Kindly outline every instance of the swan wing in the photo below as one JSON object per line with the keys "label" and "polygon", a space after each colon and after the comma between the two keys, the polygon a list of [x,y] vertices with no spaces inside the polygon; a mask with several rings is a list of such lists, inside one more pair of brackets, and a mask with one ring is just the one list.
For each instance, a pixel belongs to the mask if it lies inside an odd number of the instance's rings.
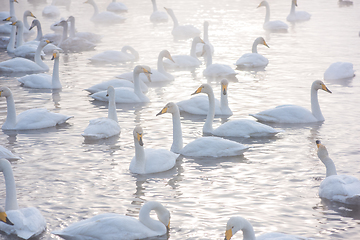
{"label": "swan wing", "polygon": [[115,88],[121,87],[134,88],[134,84],[130,81],[123,79],[111,79],[113,80],[106,81],[92,86],[86,89],[85,90],[91,93],[95,93],[101,91],[106,91],[109,86],[113,86]]}
{"label": "swan wing", "polygon": [[332,63],[325,72],[324,75],[324,79],[329,80],[333,80],[350,78],[354,77],[353,63],[343,62],[334,62],[336,63]]}
{"label": "swan wing", "polygon": [[101,118],[90,120],[89,124],[84,131],[84,132],[82,136],[89,139],[100,139],[107,138],[120,134],[121,129],[118,123],[115,121],[106,117],[102,117],[104,118]]}
{"label": "swan wing", "polygon": [[292,14],[289,14],[287,17],[287,21],[292,22],[297,22],[306,21],[310,20],[311,16],[311,14],[305,11],[296,11]]}
{"label": "swan wing", "polygon": [[237,74],[231,67],[227,65],[214,63],[206,67],[206,68],[203,73],[205,75],[203,76],[213,77],[230,76],[234,76]]}
{"label": "swan wing", "polygon": [[173,27],[172,34],[173,36],[178,39],[184,39],[193,38],[197,36],[200,36],[201,32],[201,31],[192,25],[181,25],[174,28]]}
{"label": "swan wing", "polygon": [[46,71],[37,64],[31,60],[19,57],[18,57],[4,61],[0,63],[0,73],[3,72],[25,72],[29,73],[38,72],[44,72]]}
{"label": "swan wing", "polygon": [[[115,99],[116,103],[134,103],[145,102],[139,98],[134,92],[134,89],[130,88],[122,87],[118,88],[115,88]],[[95,99],[95,100],[108,102],[107,91],[101,91],[91,95],[91,97]]]}
{"label": "swan wing", "polygon": [[39,74],[35,74],[27,75],[23,77],[17,79],[21,84],[21,86],[31,88],[39,88],[52,89],[52,76],[47,74],[41,73]]}
{"label": "swan wing", "polygon": [[[196,115],[207,115],[209,110],[209,103],[208,96],[204,95],[199,95],[192,97],[189,99],[181,101],[177,103],[176,103],[179,108],[180,112],[185,112]],[[215,98],[215,115],[222,115],[222,112],[220,107],[221,105],[219,100]]]}
{"label": "swan wing", "polygon": [[115,63],[122,63],[135,60],[135,57],[132,55],[121,51],[109,50],[95,55],[88,60],[90,60],[94,62]]}
{"label": "swan wing", "polygon": [[286,32],[288,28],[288,26],[285,22],[278,20],[273,20],[275,21],[271,21],[264,23],[263,27],[265,30],[277,32],[276,31],[282,32]]}
{"label": "swan wing", "polygon": [[243,55],[236,61],[235,65],[243,67],[251,67],[255,68],[258,67],[262,67],[267,66],[269,62],[268,59],[261,55],[257,53],[247,53]]}
{"label": "swan wing", "polygon": [[160,11],[156,11],[152,13],[150,17],[150,21],[154,23],[157,23],[168,22],[168,17],[167,13]]}
{"label": "swan wing", "polygon": [[193,68],[198,67],[201,65],[201,61],[189,55],[176,55],[172,57],[174,61],[175,62],[170,61],[169,59],[165,59],[163,62],[165,67],[168,68]]}

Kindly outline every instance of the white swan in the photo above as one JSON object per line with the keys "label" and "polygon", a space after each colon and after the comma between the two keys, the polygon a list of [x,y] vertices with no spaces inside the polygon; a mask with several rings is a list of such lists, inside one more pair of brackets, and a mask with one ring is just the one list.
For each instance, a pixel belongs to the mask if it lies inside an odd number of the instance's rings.
{"label": "white swan", "polygon": [[[212,56],[214,52],[214,48],[212,44],[210,43],[208,35],[208,31],[209,23],[208,21],[204,21],[204,28],[203,37],[203,41],[210,46]],[[199,57],[203,55],[203,48],[204,44],[202,43],[198,43],[196,47],[196,55]]]}
{"label": "white swan", "polygon": [[75,29],[75,18],[72,16],[70,16],[67,20],[67,22],[70,22],[69,37],[72,38],[77,37],[85,39],[93,43],[97,43],[101,42],[102,37],[101,35],[89,32],[76,32]]}
{"label": "white swan", "polygon": [[[159,236],[166,234],[169,227],[170,229],[170,213],[161,203],[154,201],[149,201],[144,204],[140,210],[139,215],[139,220],[129,216],[112,213],[106,213],[95,216],[89,219],[83,220],[79,222],[71,224],[70,226],[62,230],[53,231],[52,233],[66,239],[76,239],[80,240],[91,239],[107,239],[130,240],[140,239]],[[156,213],[159,220],[160,221],[154,220],[150,217],[150,213],[153,209]]]}
{"label": "white swan", "polygon": [[317,80],[312,83],[311,90],[311,111],[300,106],[294,105],[281,105],[274,108],[270,109],[254,114],[249,114],[261,121],[269,122],[282,123],[307,123],[323,121],[325,120],[321,112],[320,106],[318,100],[318,96],[317,94],[319,89],[323,90],[327,92],[332,93],[325,85],[322,81]]}
{"label": "white swan", "polygon": [[91,4],[94,8],[94,13],[92,17],[91,16],[91,21],[95,23],[104,24],[110,24],[123,23],[126,19],[125,17],[121,16],[118,15],[112,12],[107,11],[101,12],[99,12],[98,8],[94,0],[88,0],[84,3],[87,3]]}
{"label": "white swan", "polygon": [[172,55],[173,62],[172,60],[166,59],[164,61],[164,65],[166,68],[175,69],[193,69],[198,67],[201,65],[201,61],[197,58],[196,53],[196,45],[199,43],[204,43],[204,41],[199,37],[198,37],[193,38],[193,39],[190,51],[190,55]]}
{"label": "white swan", "polygon": [[[19,57],[33,59],[35,58],[35,54],[38,46],[38,43],[28,42],[25,44],[23,40],[23,25],[22,21],[18,20],[14,22],[13,21],[11,25],[15,25],[17,30],[16,39],[16,46],[12,53],[13,54],[17,57]],[[12,41],[11,38],[10,41]]]}
{"label": "white swan", "polygon": [[[166,50],[163,50],[159,53],[158,58],[157,65],[157,69],[150,69],[151,73],[151,78],[149,78],[147,74],[143,74],[143,73],[139,75],[140,80],[144,82],[161,82],[172,81],[174,80],[174,76],[167,72],[166,71],[164,67],[163,59],[166,58],[174,62],[170,53]],[[132,72],[127,72],[129,73],[124,73],[117,76],[115,77],[122,79],[127,79],[131,81],[133,81],[133,76]]]}
{"label": "white swan", "polygon": [[192,25],[179,25],[178,21],[172,9],[170,8],[166,8],[165,6],[165,9],[172,19],[174,24],[172,31],[172,34],[176,40],[183,40],[191,38],[193,38],[200,35],[201,31]]}
{"label": "white swan", "polygon": [[266,13],[265,20],[263,26],[263,27],[266,31],[273,32],[287,32],[288,26],[287,24],[279,20],[272,21],[268,21],[270,20],[270,7],[267,1],[263,1],[259,4],[258,8],[262,6],[265,6],[266,8]]}
{"label": "white swan", "polygon": [[[0,221],[0,230],[8,234],[14,234],[23,239],[28,239],[34,236],[41,234],[46,228],[46,221],[37,208],[33,207],[23,208],[19,209],[17,199],[15,182],[11,165],[8,160],[0,159],[0,171],[3,172],[5,180],[6,190],[5,210],[8,218],[13,225],[7,224]],[[0,213],[1,216],[5,213]]]}
{"label": "white swan", "polygon": [[316,142],[318,149],[317,155],[326,167],[326,178],[321,182],[319,190],[319,196],[330,200],[347,204],[356,205],[360,205],[360,180],[355,177],[347,175],[337,175],[335,164],[329,156],[326,148],[318,139]]}
{"label": "white swan", "polygon": [[[20,157],[12,153],[11,151],[4,147],[0,145],[0,158],[3,158],[11,160],[20,159]],[[1,221],[1,217],[0,219]]]}
{"label": "white swan", "polygon": [[230,240],[234,234],[235,235],[240,229],[243,233],[243,239],[246,240],[300,240],[307,240],[308,238],[300,236],[292,235],[281,233],[276,232],[268,233],[263,234],[258,237],[255,237],[255,233],[251,224],[251,223],[244,218],[239,216],[234,216],[229,219],[227,223],[226,228],[225,236],[224,240]]}
{"label": "white swan", "polygon": [[[10,12],[0,12],[0,17],[1,15],[0,21],[7,18],[12,17],[14,18],[14,21],[16,21],[16,17],[15,12],[14,2],[18,3],[18,1],[16,0],[9,0]],[[9,25],[11,24],[5,23],[7,24],[0,25],[0,35],[2,35],[9,36],[11,33],[11,29],[13,28]],[[5,21],[10,21],[8,20],[7,20]]]}
{"label": "white swan", "polygon": [[60,11],[58,7],[53,4],[54,2],[53,0],[52,3],[49,5],[44,7],[42,11],[42,16],[49,18],[56,18],[60,16]]}
{"label": "white swan", "polygon": [[257,122],[249,119],[242,119],[232,120],[224,123],[214,130],[212,126],[215,112],[215,107],[214,94],[212,88],[209,84],[203,84],[192,94],[205,93],[208,95],[209,103],[209,109],[205,123],[203,127],[203,134],[209,134],[217,136],[226,137],[243,137],[247,138],[252,137],[257,137],[272,136],[281,132],[271,127]]}
{"label": "white swan", "polygon": [[171,113],[173,122],[173,143],[171,147],[171,151],[177,153],[181,154],[188,157],[215,157],[234,156],[241,155],[250,148],[239,143],[225,139],[211,136],[207,137],[201,137],[189,143],[183,148],[182,130],[181,129],[180,114],[179,110],[176,104],[170,101],[156,116],[166,113]]}
{"label": "white swan", "polygon": [[23,33],[24,37],[28,38],[28,35],[30,35],[34,34],[34,31],[31,31],[30,26],[28,22],[28,17],[31,17],[36,19],[36,18],[32,12],[28,10],[26,10],[23,15],[23,22],[24,28]]}
{"label": "white swan", "polygon": [[[125,79],[114,79],[106,81],[94,85],[86,89],[83,90],[85,90],[92,94],[98,92],[106,90],[109,86],[113,86],[115,88],[125,87],[128,88],[134,88],[134,83],[129,80]],[[148,88],[146,84],[144,82],[140,81],[140,87],[142,92],[144,93],[148,92]]]}
{"label": "white swan", "polygon": [[126,5],[120,2],[116,2],[116,0],[112,0],[112,1],[107,7],[107,11],[118,13],[125,12],[129,11],[128,10],[128,9]]}
{"label": "white swan", "polygon": [[132,160],[129,168],[130,172],[138,174],[148,174],[161,172],[169,170],[175,166],[176,160],[179,154],[174,153],[165,149],[154,149],[150,148],[146,149],[143,148],[143,131],[140,126],[136,126],[133,132],[135,148],[135,155]]}
{"label": "white swan", "polygon": [[117,116],[115,98],[115,92],[114,87],[110,86],[109,86],[107,90],[107,95],[109,99],[108,112],[108,117],[104,117],[91,120],[86,128],[83,134],[81,135],[87,139],[91,139],[94,140],[112,137],[112,136],[119,135],[121,131],[120,125],[119,125]]}
{"label": "white swan", "polygon": [[47,40],[41,40],[36,51],[35,56],[35,62],[25,58],[21,58],[19,57],[0,62],[0,73],[17,73],[21,72],[30,73],[41,72],[45,72],[49,70],[49,68],[42,60],[40,54],[42,50],[42,48],[47,44],[51,42]]}
{"label": "white swan", "polygon": [[307,21],[311,18],[311,14],[305,11],[297,11],[295,10],[297,6],[297,0],[291,0],[292,4],[291,5],[291,9],[290,13],[287,17],[287,21],[292,22],[296,22]]}
{"label": "white swan", "polygon": [[102,63],[115,64],[129,62],[135,62],[139,60],[139,55],[137,51],[133,48],[130,46],[126,45],[122,47],[121,51],[112,50],[108,50],[101,53],[99,53],[89,58],[90,61],[94,63]]}
{"label": "white swan", "polygon": [[15,45],[16,31],[16,27],[13,23],[17,21],[16,17],[12,16],[2,20],[5,21],[12,22],[8,25],[11,26],[11,32],[9,37],[1,37],[3,44],[7,44],[6,47],[7,52],[11,54],[15,51]]}
{"label": "white swan", "polygon": [[327,80],[335,80],[351,78],[355,76],[353,68],[353,64],[348,62],[334,62],[336,63],[332,63],[324,73],[324,79]]}
{"label": "white swan", "polygon": [[159,23],[168,22],[168,17],[167,13],[160,11],[157,8],[156,0],[151,0],[152,2],[153,7],[153,11],[151,15],[150,16],[150,21],[154,23]]}
{"label": "white swan", "polygon": [[[115,88],[115,99],[116,103],[133,103],[150,102],[149,98],[141,91],[139,75],[140,73],[144,73],[151,74],[146,68],[150,69],[146,66],[142,66],[138,65],[134,68],[133,74],[134,82],[134,89],[125,87]],[[106,91],[101,91],[93,94],[90,96],[96,100],[103,101],[108,101],[108,98],[106,96]]]}
{"label": "white swan", "polygon": [[[187,100],[179,101],[181,102],[176,103],[179,108],[180,112],[185,112],[196,115],[207,115],[209,111],[209,101],[207,96],[203,95],[199,95],[191,98]],[[227,79],[222,79],[221,82],[221,102],[217,99],[215,99],[215,116],[230,116],[234,114],[232,112],[228,105],[228,93],[227,89],[228,87],[228,83],[229,83]]]}
{"label": "white swan", "polygon": [[59,51],[55,50],[52,57],[52,60],[54,60],[54,64],[53,71],[52,75],[44,74],[44,73],[28,75],[22,77],[17,79],[21,84],[21,86],[30,88],[47,89],[61,89],[62,87],[59,77],[59,58],[60,54]]}
{"label": "white swan", "polygon": [[252,48],[252,53],[247,53],[243,55],[236,61],[235,65],[239,68],[246,68],[244,69],[251,68],[264,68],[268,65],[269,61],[268,59],[257,52],[257,45],[261,44],[266,46],[269,47],[265,41],[262,37],[258,37],[254,42]]}
{"label": "white swan", "polygon": [[[15,9],[14,2],[18,3],[18,1],[16,0],[9,0],[9,12],[7,11],[0,12],[0,19],[5,19],[11,16],[15,16]],[[3,33],[1,32],[0,32],[1,34]]]}
{"label": "white swan", "polygon": [[205,59],[206,57],[206,69],[203,71],[203,75],[208,78],[217,78],[221,77],[234,78],[237,73],[228,65],[220,64],[216,63],[212,63],[212,58],[211,49],[209,45],[205,43],[204,48],[205,53],[206,51]]}
{"label": "white swan", "polygon": [[2,126],[2,130],[20,130],[39,129],[51,127],[58,125],[56,124],[61,124],[65,122],[72,117],[57,113],[54,113],[42,108],[36,108],[27,110],[17,115],[16,114],[15,104],[14,99],[12,93],[10,89],[6,87],[0,87],[0,97],[6,97],[7,107],[7,117],[5,122]]}

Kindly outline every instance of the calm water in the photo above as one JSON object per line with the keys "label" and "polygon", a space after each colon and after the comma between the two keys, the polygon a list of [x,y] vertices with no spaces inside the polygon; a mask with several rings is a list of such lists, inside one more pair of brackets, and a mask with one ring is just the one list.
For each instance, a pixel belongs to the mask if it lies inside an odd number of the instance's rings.
{"label": "calm water", "polygon": [[[173,54],[188,54],[191,40],[175,42],[171,36],[172,22],[154,26],[149,20],[152,9],[150,0],[122,0],[129,7],[126,23],[114,26],[98,26],[89,21],[93,13],[92,6],[73,0],[69,11],[60,6],[61,17],[76,16],[77,31],[93,31],[104,36],[95,51],[60,55],[60,78],[64,89],[59,92],[33,90],[22,88],[14,77],[0,76],[1,85],[10,87],[14,95],[18,113],[30,108],[44,107],[52,111],[74,116],[67,125],[50,129],[16,133],[0,133],[0,143],[23,158],[12,162],[17,188],[19,205],[23,207],[32,206],[39,208],[47,221],[47,230],[39,239],[59,239],[49,232],[104,212],[112,212],[137,217],[143,202],[154,200],[161,201],[171,213],[171,229],[168,239],[223,239],[227,220],[234,215],[243,216],[251,222],[257,235],[267,232],[276,231],[321,239],[360,239],[360,211],[320,200],[317,189],[325,175],[325,168],[317,157],[315,139],[321,139],[326,146],[340,173],[360,177],[359,119],[360,85],[358,76],[346,82],[325,82],[333,94],[319,91],[319,101],[326,121],[321,124],[294,126],[274,125],[286,131],[274,138],[266,139],[237,140],[252,147],[243,157],[208,159],[179,159],[174,169],[164,173],[143,176],[131,174],[127,168],[134,154],[132,131],[135,125],[140,123],[145,131],[144,141],[145,147],[170,149],[172,141],[172,123],[170,114],[155,116],[167,102],[187,99],[201,83],[208,82],[202,75],[204,64],[194,72],[174,72],[175,81],[163,86],[152,87],[147,94],[152,103],[141,105],[116,105],[122,131],[119,138],[86,144],[81,134],[92,118],[107,116],[107,105],[93,101],[83,89],[133,69],[138,63],[156,67],[158,53],[165,48]],[[299,9],[313,14],[310,21],[290,26],[287,34],[266,34],[262,28],[266,8],[256,8],[260,1],[218,1],[158,0],[159,10],[164,6],[173,8],[181,24],[192,24],[202,30],[204,19],[209,21],[209,38],[215,49],[213,61],[231,65],[243,54],[250,51],[254,39],[263,35],[270,48],[259,46],[259,52],[268,58],[270,62],[265,71],[257,72],[238,71],[237,80],[229,84],[229,104],[234,113],[229,119],[250,118],[249,114],[287,103],[296,104],[310,108],[310,88],[312,81],[323,78],[323,73],[331,63],[339,61],[352,62],[357,71],[360,65],[359,33],[360,29],[360,1],[349,7],[340,8],[336,1],[299,0]],[[120,50],[123,45],[130,45],[140,52],[140,62],[120,65],[95,66],[90,64],[88,58],[104,50]],[[201,136],[204,117],[182,116],[182,127],[185,144]],[[42,23],[44,33],[50,33],[49,25],[55,20],[43,18],[41,12],[46,4],[33,5],[24,0],[15,6],[19,18],[26,9],[31,10]],[[290,9],[290,1],[270,0],[271,18],[285,21]],[[0,99],[0,124],[6,119],[6,100]],[[0,177],[0,204],[4,205],[5,197],[4,179]],[[97,0],[100,10],[104,10],[110,1]],[[0,0],[0,11],[8,9],[8,0]],[[217,97],[219,93],[219,83],[211,82]],[[52,70],[53,63],[48,55],[45,60]],[[3,50],[0,54],[1,61],[9,58]],[[215,119],[216,126],[227,119]],[[0,239],[16,239],[1,234]],[[240,232],[233,239],[243,239]]]}

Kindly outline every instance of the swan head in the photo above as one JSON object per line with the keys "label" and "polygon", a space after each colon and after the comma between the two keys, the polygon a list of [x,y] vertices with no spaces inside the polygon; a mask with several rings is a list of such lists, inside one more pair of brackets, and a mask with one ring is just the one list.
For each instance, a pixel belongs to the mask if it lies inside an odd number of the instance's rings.
{"label": "swan head", "polygon": [[61,21],[53,25],[56,26],[63,26],[63,28],[66,24],[67,26],[67,21],[65,20],[61,20]]}
{"label": "swan head", "polygon": [[48,40],[44,39],[40,41],[39,46],[43,47],[50,43],[52,43]]}
{"label": "swan head", "polygon": [[109,97],[109,95],[115,94],[115,90],[113,86],[109,86],[108,85],[107,92],[106,96]]}
{"label": "swan head", "polygon": [[15,2],[18,3],[18,1],[16,0],[11,0],[11,2]]}
{"label": "swan head", "polygon": [[2,20],[5,21],[16,22],[16,17],[12,16],[10,16],[7,18]]}
{"label": "swan head", "polygon": [[318,90],[321,89],[327,92],[332,93],[326,86],[323,81],[319,80],[315,80],[317,81],[314,81],[312,85],[312,89]]}
{"label": "swan head", "polygon": [[164,208],[161,212],[157,214],[159,221],[165,225],[168,231],[170,228],[170,212],[166,209]]}
{"label": "swan head", "polygon": [[0,206],[0,221],[4,222],[5,223],[10,225],[14,225],[8,218],[6,213],[3,207]]}
{"label": "swan head", "polygon": [[173,10],[170,8],[168,8],[164,7],[164,8],[167,12],[169,15],[174,14]]}
{"label": "swan head", "polygon": [[150,82],[151,82],[150,74],[152,74],[151,72],[151,68],[145,65],[137,65],[134,69],[134,71],[133,72],[137,74],[144,73],[147,77]]}
{"label": "swan head", "polygon": [[299,6],[297,4],[297,0],[292,0],[292,2],[293,2],[295,6]]}
{"label": "swan head", "polygon": [[5,86],[1,87],[0,88],[0,97],[7,97],[12,95],[12,94],[11,90],[7,87],[3,87]]}
{"label": "swan head", "polygon": [[156,116],[161,115],[165,113],[174,113],[179,112],[178,106],[173,102],[168,102],[170,103],[167,103],[165,107],[157,114],[156,115]]}
{"label": "swan head", "polygon": [[316,144],[318,148],[317,154],[320,159],[324,164],[325,162],[323,161],[329,157],[328,152],[325,146],[321,144],[321,141],[320,140],[316,140]]}
{"label": "swan head", "polygon": [[227,91],[228,85],[229,83],[227,79],[222,79],[221,82],[221,90],[222,88],[221,92],[223,95],[227,95]]}
{"label": "swan head", "polygon": [[32,12],[28,10],[27,9],[24,13],[24,16],[29,17],[31,17],[36,18]]}
{"label": "swan head", "polygon": [[207,94],[211,92],[213,92],[212,87],[208,84],[203,84],[199,87],[198,88],[194,93],[190,94],[193,95],[200,93],[207,93]]}
{"label": "swan head", "polygon": [[83,3],[86,3],[91,4],[91,5],[95,4],[94,0],[88,0]]}
{"label": "swan head", "polygon": [[32,23],[29,29],[30,31],[32,29],[39,24],[40,24],[40,21],[38,19],[34,19],[32,22]]}
{"label": "swan head", "polygon": [[166,58],[175,63],[175,62],[172,57],[169,51],[168,50],[164,50],[160,52],[161,55]]}
{"label": "swan head", "polygon": [[72,16],[69,16],[67,20],[65,20],[69,22],[70,21],[71,22],[75,20],[76,19]]}
{"label": "swan head", "polygon": [[241,230],[246,227],[246,226],[248,223],[249,222],[245,219],[241,217],[231,217],[228,221],[226,227],[225,237],[224,240],[230,240],[232,236],[236,234],[239,230]]}
{"label": "swan head", "polygon": [[60,52],[58,50],[54,50],[53,53],[51,60],[58,59],[60,55]]}
{"label": "swan head", "polygon": [[134,129],[133,133],[135,144],[136,142],[141,146],[143,146],[143,128],[142,130],[141,126],[136,126]]}
{"label": "swan head", "polygon": [[197,36],[193,38],[193,43],[197,43],[195,44],[200,43],[206,44],[205,43],[199,36],[198,36]]}
{"label": "swan head", "polygon": [[263,1],[258,5],[257,9],[258,8],[262,6],[266,6],[264,7],[268,6],[268,5],[267,1]]}
{"label": "swan head", "polygon": [[16,27],[23,26],[23,25],[22,21],[18,20],[13,22],[9,25],[15,25]]}
{"label": "swan head", "polygon": [[269,48],[270,48],[263,37],[259,37],[254,41],[257,41],[258,44],[261,44]]}

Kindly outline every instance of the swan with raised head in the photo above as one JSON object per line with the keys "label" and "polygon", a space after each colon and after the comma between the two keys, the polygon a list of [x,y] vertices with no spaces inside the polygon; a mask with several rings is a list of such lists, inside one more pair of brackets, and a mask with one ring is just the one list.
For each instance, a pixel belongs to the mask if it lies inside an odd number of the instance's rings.
{"label": "swan with raised head", "polygon": [[[209,23],[208,21],[204,21],[204,28],[203,37],[203,41],[210,46],[212,56],[214,52],[214,48],[212,44],[210,43],[208,35],[208,31]],[[196,47],[196,55],[199,57],[203,55],[203,48],[204,44],[202,43],[198,43]]]}
{"label": "swan with raised head", "polygon": [[42,233],[46,228],[46,221],[37,208],[33,207],[23,208],[19,208],[17,200],[16,188],[13,173],[10,162],[4,159],[0,159],[0,171],[4,174],[6,188],[5,211],[1,208],[0,216],[4,216],[5,213],[8,219],[12,224],[0,222],[0,230],[8,234],[14,234],[23,239],[28,239],[32,237],[36,236]]}
{"label": "swan with raised head", "polygon": [[245,68],[245,69],[250,68],[264,68],[268,65],[269,61],[268,59],[257,52],[257,47],[260,43],[261,44],[269,48],[263,37],[258,37],[254,42],[252,48],[252,53],[248,53],[244,54],[236,61],[235,65],[240,69]]}
{"label": "swan with raised head", "polygon": [[[158,58],[157,65],[157,69],[150,69],[151,73],[151,80],[146,74],[142,73],[139,76],[140,80],[144,82],[163,82],[172,81],[174,80],[174,76],[167,72],[166,71],[164,67],[163,59],[166,58],[174,62],[171,55],[168,50],[163,50],[159,53]],[[115,77],[122,79],[127,79],[131,81],[133,81],[133,76],[132,72],[127,72],[129,73],[124,73]]]}
{"label": "swan with raised head", "polygon": [[296,11],[297,4],[297,0],[291,0],[292,4],[291,5],[291,9],[290,13],[287,17],[287,21],[292,22],[299,22],[306,21],[310,20],[311,16],[312,15],[305,11]]}
{"label": "swan with raised head", "polygon": [[110,24],[123,23],[126,19],[125,17],[121,16],[118,15],[113,12],[106,11],[100,12],[99,11],[97,6],[94,0],[88,0],[84,3],[87,3],[93,6],[94,10],[94,13],[92,17],[91,16],[91,21],[95,23],[104,24]]}
{"label": "swan with raised head", "polygon": [[211,49],[209,45],[205,43],[204,46],[204,52],[206,52],[205,59],[206,57],[206,68],[203,72],[203,75],[208,78],[216,78],[223,77],[230,78],[234,78],[236,77],[234,76],[238,74],[228,65],[216,63],[212,63],[212,58]]}
{"label": "swan with raised head", "polygon": [[42,60],[40,54],[44,46],[51,42],[47,40],[41,40],[39,43],[38,47],[35,54],[35,62],[25,58],[21,58],[19,57],[0,62],[0,73],[5,73],[3,72],[10,73],[28,73],[45,72],[49,70],[49,68]]}
{"label": "swan with raised head", "polygon": [[24,37],[28,37],[26,36],[34,34],[34,31],[31,31],[30,26],[28,21],[28,17],[31,17],[36,19],[36,18],[32,12],[28,10],[26,10],[23,15],[23,22],[24,28],[23,33]]}
{"label": "swan with raised head", "polygon": [[121,131],[120,125],[119,125],[117,116],[115,98],[115,90],[113,86],[109,86],[107,90],[107,95],[109,100],[108,111],[108,117],[104,117],[91,120],[82,135],[84,138],[94,140],[108,138],[114,136],[119,135]]}
{"label": "swan with raised head", "polygon": [[151,15],[150,16],[150,21],[154,23],[159,23],[168,22],[168,16],[166,12],[163,12],[158,10],[156,0],[151,0],[152,2],[153,7],[153,11]]}
{"label": "swan with raised head", "polygon": [[15,16],[15,9],[14,2],[18,3],[18,1],[16,0],[9,0],[9,6],[10,8],[8,13],[8,11],[4,11],[0,12],[0,19],[5,19],[11,16]]}
{"label": "swan with raised head", "polygon": [[112,50],[108,50],[97,54],[88,59],[94,63],[101,63],[114,64],[130,62],[135,62],[139,60],[139,53],[133,48],[130,46],[126,45],[122,47],[121,51]]}
{"label": "swan with raised head", "polygon": [[[141,91],[139,75],[140,73],[144,73],[151,74],[151,73],[148,69],[150,68],[146,66],[137,65],[134,69],[133,74],[134,84],[134,88],[129,88],[125,87],[115,88],[115,99],[116,103],[135,103],[150,102],[149,98]],[[91,95],[92,98],[99,101],[108,101],[108,98],[106,96],[106,91],[100,91]]]}
{"label": "swan with raised head", "polygon": [[[52,233],[66,239],[107,239],[130,240],[140,239],[154,237],[164,235],[170,227],[170,213],[161,203],[154,201],[149,201],[142,206],[139,213],[139,220],[129,216],[112,213],[104,213],[85,220],[74,223],[62,230],[53,231]],[[154,210],[157,216],[158,220],[153,220],[150,216],[151,210]]]}
{"label": "swan with raised head", "polygon": [[184,147],[183,146],[182,129],[181,131],[180,113],[178,107],[174,102],[169,102],[156,116],[166,113],[171,113],[173,122],[173,143],[171,147],[171,151],[182,155],[188,157],[213,157],[236,156],[241,155],[248,150],[248,147],[236,142],[221,138],[217,137],[210,136],[206,137],[201,137],[189,143]]}
{"label": "swan with raised head", "polygon": [[[6,159],[13,160],[20,159],[20,157],[12,153],[11,151],[4,147],[0,145],[0,158],[4,158]],[[1,217],[0,219],[1,221]]]}
{"label": "swan with raised head", "polygon": [[307,123],[324,121],[325,119],[322,114],[318,100],[318,90],[323,90],[327,92],[332,93],[321,80],[317,80],[312,83],[311,90],[311,111],[303,107],[295,105],[281,105],[274,108],[270,109],[254,114],[249,114],[260,121],[279,123]]}
{"label": "swan with raised head", "polygon": [[172,19],[174,24],[172,31],[172,34],[176,40],[183,40],[191,38],[193,38],[200,35],[201,31],[192,25],[179,25],[178,21],[172,9],[164,7],[165,9]]}
{"label": "swan with raised head", "polygon": [[202,64],[200,60],[197,58],[196,53],[196,45],[199,43],[204,43],[204,41],[199,37],[198,37],[193,38],[193,39],[190,51],[190,55],[172,55],[173,62],[172,60],[166,59],[164,61],[164,65],[166,68],[175,69],[193,69],[198,67]]}
{"label": "swan with raised head", "polygon": [[[98,92],[106,90],[109,86],[113,86],[115,88],[125,87],[130,88],[134,88],[134,83],[129,80],[125,79],[114,79],[106,81],[94,85],[86,89],[83,90],[85,90],[92,94]],[[144,93],[148,92],[148,88],[146,84],[144,82],[140,81],[140,87],[142,92]]]}
{"label": "swan with raised head", "polygon": [[[181,101],[177,103],[176,103],[179,108],[180,112],[185,112],[196,115],[207,115],[209,111],[209,101],[207,96],[203,95],[198,95],[186,100]],[[230,116],[234,114],[232,112],[228,105],[228,91],[227,91],[229,83],[227,79],[222,79],[221,82],[221,100],[215,99],[215,116]]]}
{"label": "swan with raised head", "polygon": [[336,63],[332,63],[324,73],[324,80],[333,80],[346,79],[351,78],[355,76],[353,68],[353,64],[348,62],[334,62]]}
{"label": "swan with raised head", "polygon": [[102,36],[94,33],[88,32],[76,32],[75,29],[75,18],[72,16],[70,16],[66,21],[70,23],[69,36],[71,38],[77,37],[85,39],[93,43],[97,43],[101,42]]}
{"label": "swan with raised head", "polygon": [[[18,3],[18,1],[16,0],[9,0],[10,10],[10,12],[0,12],[0,16],[1,16],[0,20],[6,19],[10,17],[13,17],[15,22],[17,20],[16,18],[15,11],[14,2]],[[0,25],[0,35],[5,36],[9,36],[11,33],[11,29],[13,28],[9,25],[11,24],[5,23],[7,24]],[[8,21],[10,20],[5,20]]]}
{"label": "swan with raised head", "polygon": [[265,20],[263,26],[263,27],[266,31],[273,32],[287,32],[288,30],[288,25],[282,21],[278,20],[276,20],[270,21],[270,7],[267,1],[263,1],[259,4],[258,8],[262,6],[266,7],[266,11]]}
{"label": "swan with raised head", "polygon": [[58,7],[54,5],[54,0],[53,0],[51,4],[47,6],[44,7],[42,11],[42,16],[49,18],[56,18],[60,16],[60,11]]}
{"label": "swan with raised head", "polygon": [[326,147],[322,145],[320,140],[317,140],[316,142],[318,149],[317,154],[320,160],[322,161],[326,168],[326,178],[321,182],[319,190],[319,197],[329,199],[329,200],[353,205],[360,205],[360,180],[355,177],[347,175],[337,175],[336,167],[333,161],[329,156]]}
{"label": "swan with raised head", "polygon": [[60,55],[59,51],[55,50],[52,57],[52,60],[54,60],[54,64],[53,71],[52,75],[42,73],[38,74],[27,75],[17,79],[20,83],[20,86],[29,88],[46,89],[61,89],[62,87],[59,77],[59,59]]}
{"label": "swan with raised head", "polygon": [[17,115],[16,114],[15,104],[14,99],[12,93],[10,89],[6,87],[0,87],[0,97],[5,97],[7,104],[7,117],[5,122],[2,126],[2,130],[22,130],[39,129],[53,127],[59,124],[65,123],[69,119],[73,117],[67,116],[62,114],[56,113],[51,112],[46,109],[42,108],[36,108],[27,110]]}
{"label": "swan with raised head", "polygon": [[230,240],[237,232],[241,230],[243,233],[243,239],[246,240],[300,240],[304,240],[308,239],[308,238],[300,236],[292,235],[281,233],[276,232],[268,233],[263,234],[257,237],[256,238],[255,233],[251,223],[244,218],[239,216],[234,216],[229,219],[227,223],[226,228],[225,236],[224,240]]}
{"label": "swan with raised head", "polygon": [[271,127],[257,122],[249,119],[242,119],[232,120],[224,123],[214,130],[213,126],[212,126],[214,118],[215,112],[215,99],[212,87],[208,84],[203,84],[192,94],[204,93],[208,95],[209,105],[209,109],[205,123],[203,127],[203,133],[205,134],[218,136],[225,137],[243,137],[241,138],[273,136],[281,132]]}
{"label": "swan with raised head", "polygon": [[7,52],[9,53],[13,53],[15,50],[15,44],[16,32],[17,28],[16,27],[13,23],[17,21],[16,17],[12,16],[2,20],[4,21],[8,21],[9,23],[10,21],[9,26],[11,26],[11,32],[9,37],[0,37],[2,45],[1,48],[6,48]]}
{"label": "swan with raised head", "polygon": [[107,7],[107,11],[118,13],[125,12],[129,11],[128,10],[127,6],[123,3],[120,2],[116,2],[116,0],[112,0],[112,1]]}
{"label": "swan with raised head", "polygon": [[133,132],[135,148],[135,155],[132,160],[129,168],[130,172],[138,174],[148,174],[161,172],[166,171],[172,169],[175,165],[177,157],[180,155],[165,149],[154,149],[150,148],[144,149],[143,144],[143,130],[140,126],[136,126]]}

